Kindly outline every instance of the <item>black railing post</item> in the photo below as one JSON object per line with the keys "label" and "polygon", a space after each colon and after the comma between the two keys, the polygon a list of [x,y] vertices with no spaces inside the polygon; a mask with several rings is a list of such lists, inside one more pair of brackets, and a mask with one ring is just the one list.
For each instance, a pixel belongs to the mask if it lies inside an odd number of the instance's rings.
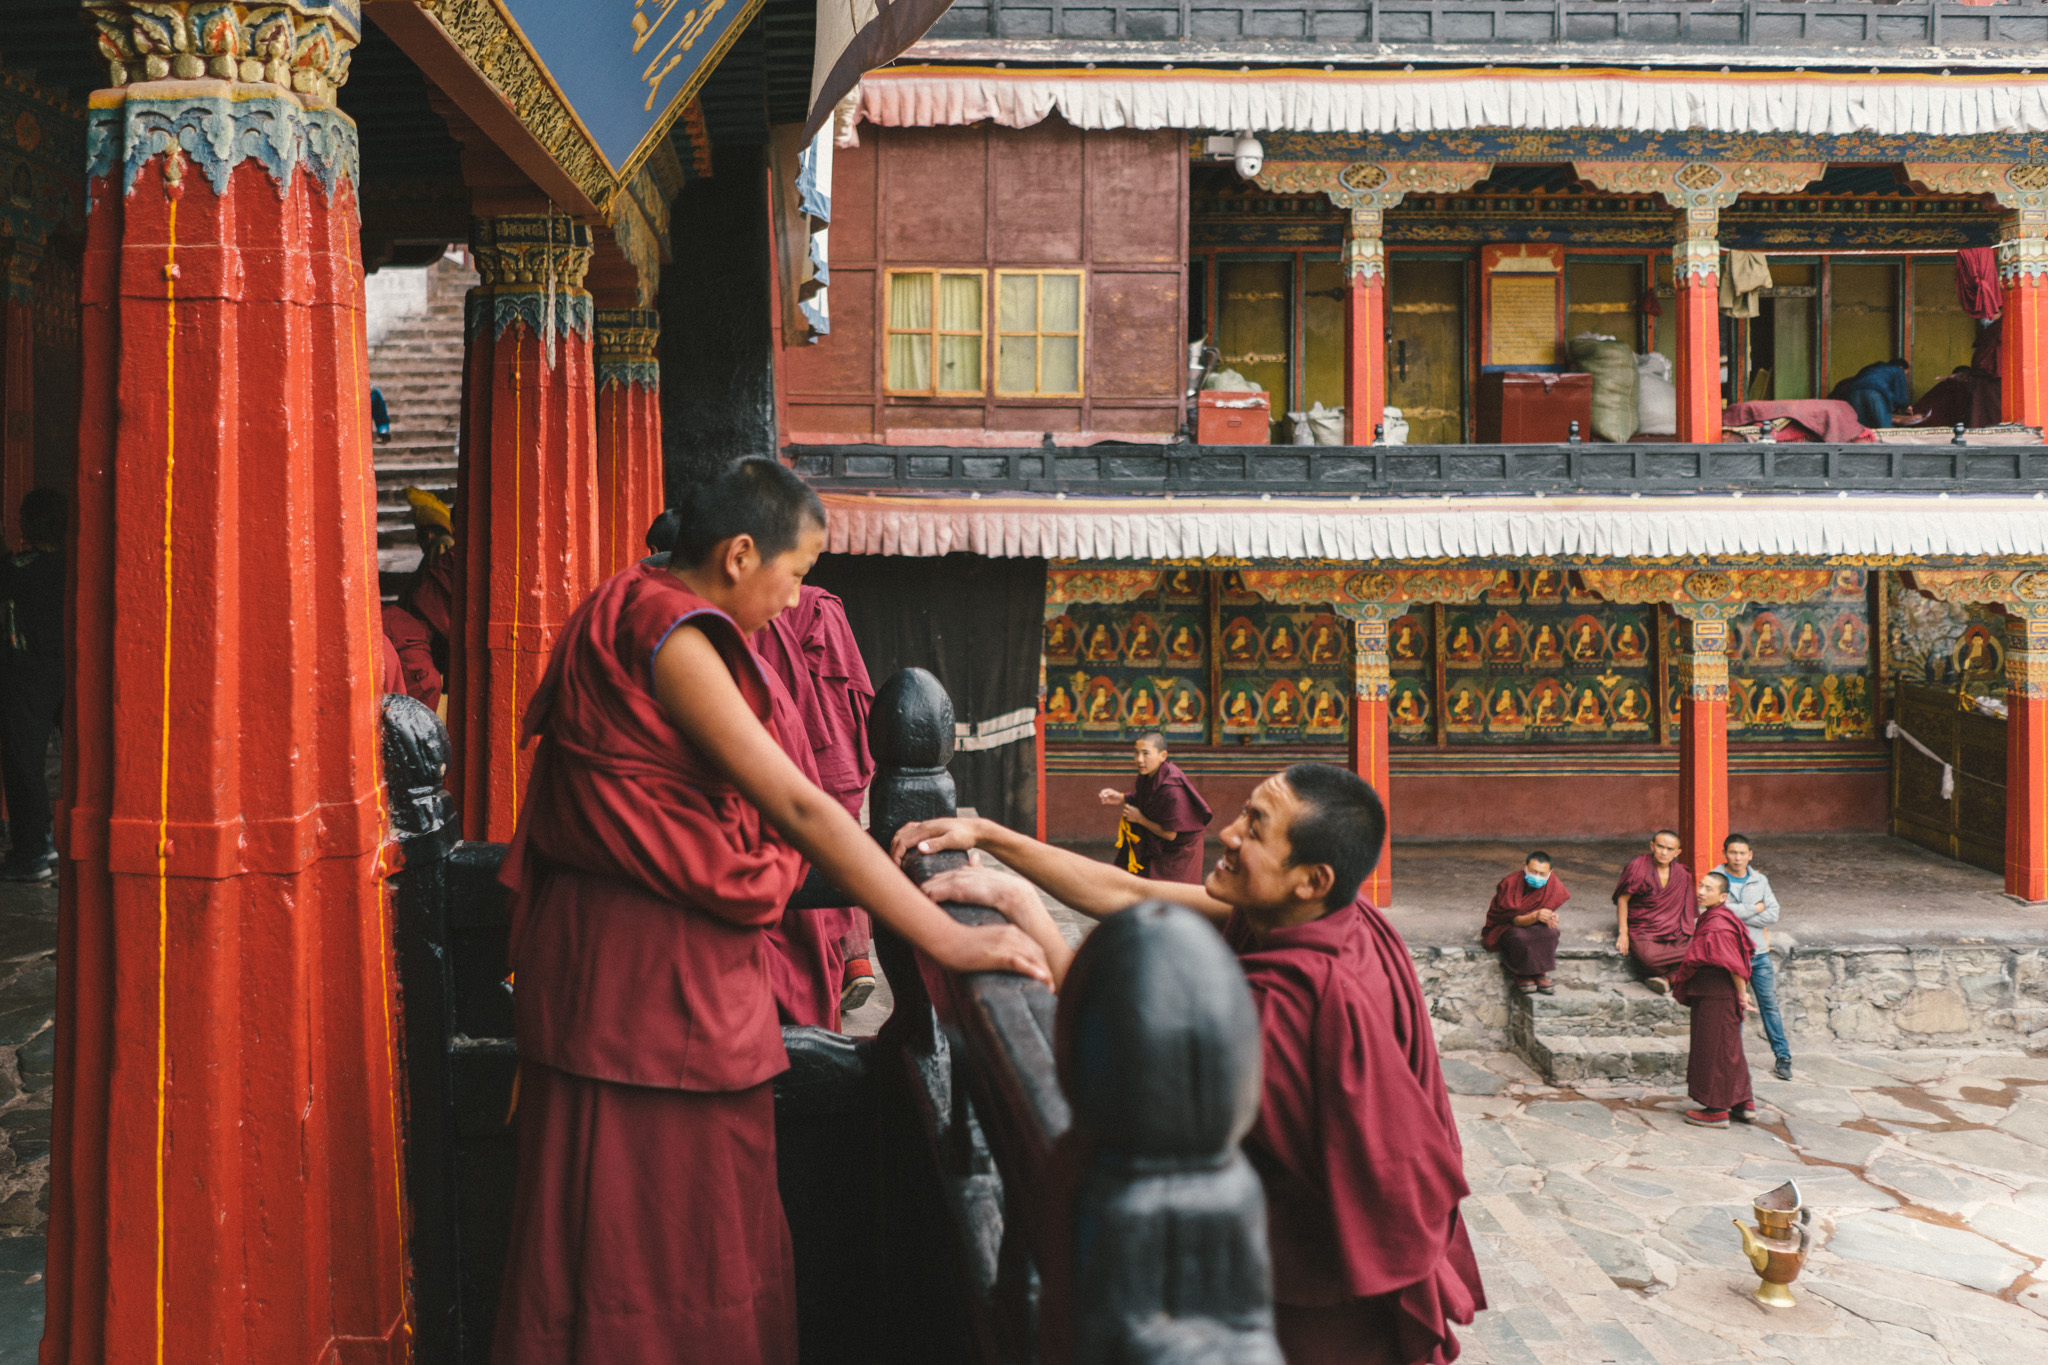
{"label": "black railing post", "polygon": [[1255,1011],[1236,961],[1213,927],[1189,910],[1150,901],[1105,920],[1082,946],[1065,981],[1057,1025],[1058,1068],[1088,1162],[1073,1212],[1072,1312],[1075,1365],[1116,1365],[1129,1361],[1277,1365],[1263,1191],[1237,1144],[1258,1114],[1260,1045]]}
{"label": "black railing post", "polygon": [[400,1044],[406,1100],[404,1170],[413,1221],[408,1242],[415,1305],[417,1353],[421,1360],[457,1361],[463,1332],[457,1270],[459,1255],[456,1146],[452,1129],[454,1081],[449,1049],[454,995],[447,921],[447,857],[460,835],[453,802],[444,785],[450,753],[448,733],[434,712],[407,695],[387,695],[382,703],[382,754],[398,868],[389,878],[394,949],[401,992]]}

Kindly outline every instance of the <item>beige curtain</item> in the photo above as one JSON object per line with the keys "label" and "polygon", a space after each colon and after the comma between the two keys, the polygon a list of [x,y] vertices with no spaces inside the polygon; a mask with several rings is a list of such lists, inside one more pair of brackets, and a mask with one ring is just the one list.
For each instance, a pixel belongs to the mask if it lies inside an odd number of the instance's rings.
{"label": "beige curtain", "polygon": [[928,391],[932,388],[931,345],[932,275],[928,273],[900,273],[890,276],[887,376],[888,388],[900,391]]}
{"label": "beige curtain", "polygon": [[982,388],[983,277],[979,275],[942,275],[939,284],[939,328],[942,333],[961,333],[965,335],[942,335],[939,339],[939,390],[954,392],[980,392]]}

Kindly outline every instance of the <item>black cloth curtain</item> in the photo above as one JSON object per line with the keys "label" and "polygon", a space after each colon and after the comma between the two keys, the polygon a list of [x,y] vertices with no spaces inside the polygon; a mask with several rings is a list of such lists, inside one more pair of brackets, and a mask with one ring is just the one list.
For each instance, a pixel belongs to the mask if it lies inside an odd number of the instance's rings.
{"label": "black cloth curtain", "polygon": [[[876,688],[901,668],[917,666],[934,673],[951,696],[957,725],[973,726],[1036,710],[1046,581],[1045,559],[993,559],[965,553],[937,557],[824,555],[805,581],[839,594]],[[1016,738],[984,748],[959,748],[951,765],[960,804],[1018,831],[1032,833],[1037,820],[1033,732],[1026,726]],[[1017,731],[1013,725],[991,732],[990,740]]]}

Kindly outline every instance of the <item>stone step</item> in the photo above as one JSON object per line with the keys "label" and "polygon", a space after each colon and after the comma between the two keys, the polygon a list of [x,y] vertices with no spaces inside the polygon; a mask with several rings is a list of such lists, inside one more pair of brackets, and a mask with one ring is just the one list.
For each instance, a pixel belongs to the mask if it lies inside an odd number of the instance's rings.
{"label": "stone step", "polygon": [[1689,1011],[1678,1002],[1632,981],[1610,986],[1555,980],[1556,994],[1516,995],[1513,1006],[1530,1014],[1534,1031],[1593,1036],[1656,1035],[1683,1034],[1689,1029]]}
{"label": "stone step", "polygon": [[1683,1086],[1689,1055],[1686,1039],[1652,1038],[1584,1037],[1569,1035],[1545,1035],[1516,1050],[1551,1084],[1562,1085],[1590,1081],[1668,1086]]}

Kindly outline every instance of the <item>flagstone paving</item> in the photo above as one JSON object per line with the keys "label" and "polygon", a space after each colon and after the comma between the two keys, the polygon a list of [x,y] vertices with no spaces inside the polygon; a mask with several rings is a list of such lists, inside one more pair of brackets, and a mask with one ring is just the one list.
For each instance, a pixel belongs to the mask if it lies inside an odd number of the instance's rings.
{"label": "flagstone paving", "polygon": [[[1462,1052],[1445,1058],[1473,1193],[1464,1208],[1492,1306],[1459,1333],[1468,1365],[1704,1365],[1742,1360],[1802,1365],[2037,1365],[2048,1360],[2048,1059],[1972,1052],[1900,1052],[1800,1058],[1793,1083],[1772,1079],[1767,1051],[1750,1057],[1763,1122],[1716,1132],[1684,1125],[1682,1095],[1638,1086],[1547,1087],[1517,1056]],[[1748,1297],[1755,1284],[1730,1219],[1749,1216],[1751,1198],[1795,1178],[1812,1210],[1812,1245],[1791,1309],[1766,1309]]]}

